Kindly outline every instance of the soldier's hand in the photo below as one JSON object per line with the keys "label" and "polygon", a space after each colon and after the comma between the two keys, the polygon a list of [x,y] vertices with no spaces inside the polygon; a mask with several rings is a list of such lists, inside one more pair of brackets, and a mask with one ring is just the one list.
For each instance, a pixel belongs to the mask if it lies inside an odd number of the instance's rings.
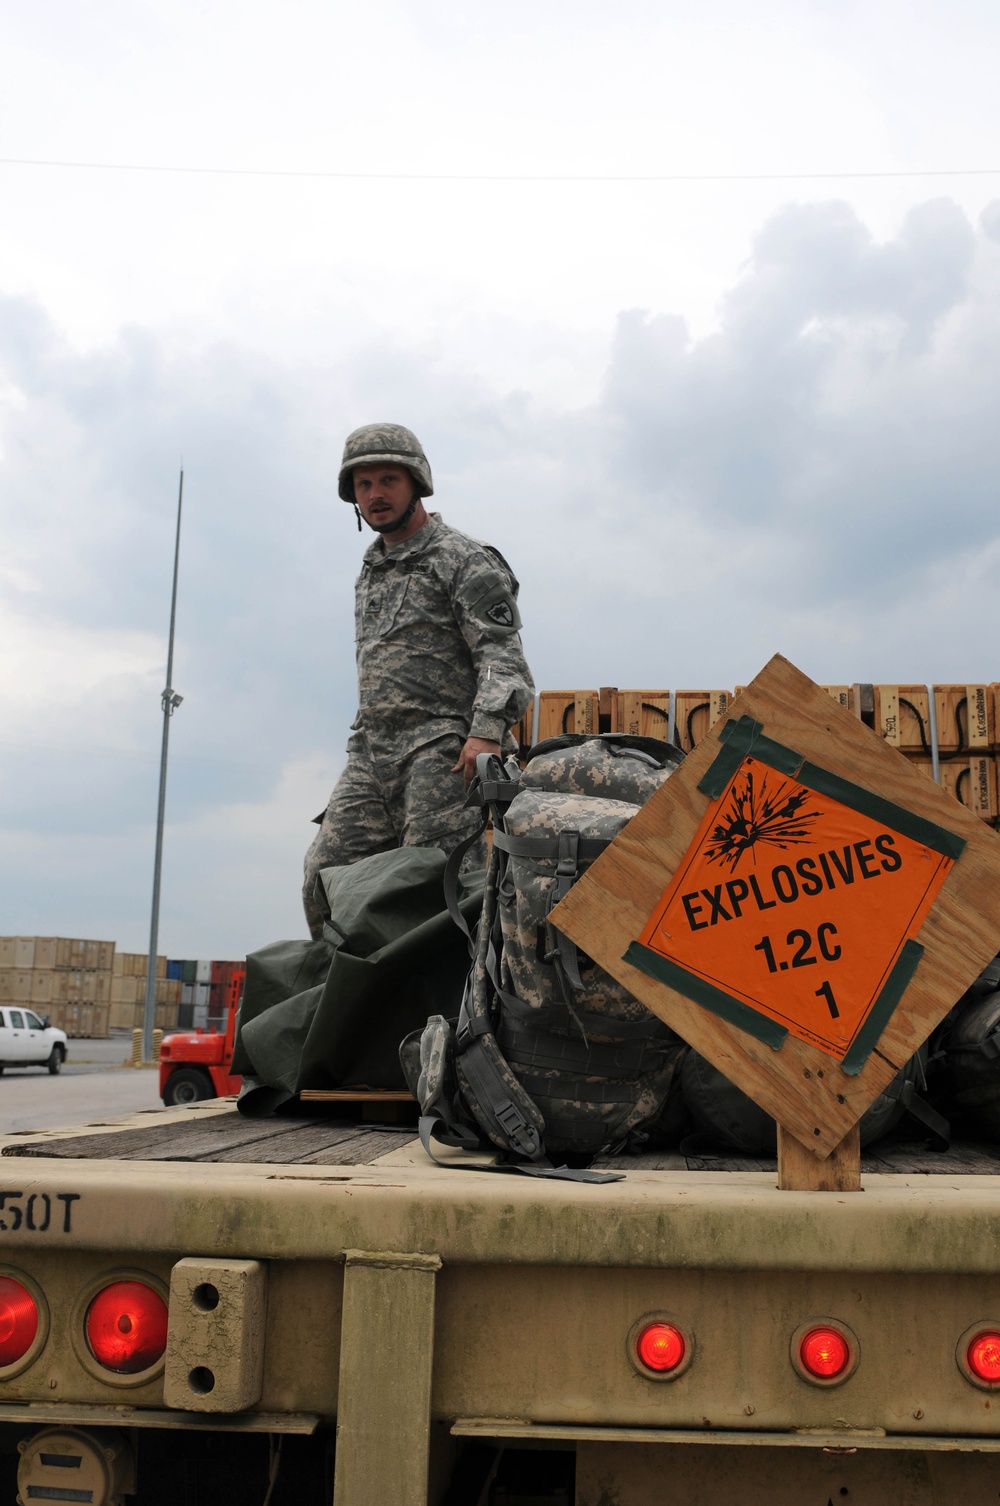
{"label": "soldier's hand", "polygon": [[468,789],[477,772],[476,761],[479,754],[486,753],[501,754],[500,743],[470,736],[466,741],[451,772],[462,772],[464,780],[464,788]]}

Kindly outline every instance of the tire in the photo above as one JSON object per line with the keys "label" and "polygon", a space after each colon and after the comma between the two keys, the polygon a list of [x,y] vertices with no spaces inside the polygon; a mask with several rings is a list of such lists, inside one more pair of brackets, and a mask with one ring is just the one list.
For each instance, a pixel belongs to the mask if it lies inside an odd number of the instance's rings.
{"label": "tire", "polygon": [[217,1097],[215,1089],[208,1074],[196,1068],[180,1068],[168,1077],[163,1090],[162,1096],[165,1107],[180,1106]]}
{"label": "tire", "polygon": [[57,1043],[53,1047],[46,1064],[50,1075],[58,1075],[61,1069],[65,1056],[65,1052],[63,1047]]}

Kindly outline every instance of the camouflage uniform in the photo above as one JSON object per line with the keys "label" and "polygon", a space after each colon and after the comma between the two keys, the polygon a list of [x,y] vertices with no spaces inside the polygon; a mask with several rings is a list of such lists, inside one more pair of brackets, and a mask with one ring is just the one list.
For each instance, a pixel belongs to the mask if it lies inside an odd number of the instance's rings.
{"label": "camouflage uniform", "polygon": [[405,845],[436,846],[448,851],[477,828],[480,813],[464,809],[463,776],[450,771],[469,735],[513,747],[509,730],[525,713],[534,688],[518,635],[517,581],[500,552],[449,527],[434,513],[414,535],[389,551],[378,538],[367,550],[356,586],[356,646],[359,682],[359,710],[348,745],[348,760],[305,861],[304,906],[314,936],[323,920],[315,895],[315,876],[322,868],[350,863],[373,853]]}

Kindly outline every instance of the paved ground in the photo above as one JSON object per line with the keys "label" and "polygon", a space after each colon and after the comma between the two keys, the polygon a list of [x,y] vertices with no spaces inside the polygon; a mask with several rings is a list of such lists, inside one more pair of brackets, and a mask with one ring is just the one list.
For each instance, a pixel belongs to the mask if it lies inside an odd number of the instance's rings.
{"label": "paved ground", "polygon": [[96,1121],[135,1111],[160,1106],[157,1069],[129,1069],[123,1065],[130,1055],[132,1041],[128,1035],[104,1040],[69,1040],[67,1062],[58,1076],[50,1076],[45,1068],[6,1068],[0,1079],[0,1135],[37,1128],[53,1128]]}

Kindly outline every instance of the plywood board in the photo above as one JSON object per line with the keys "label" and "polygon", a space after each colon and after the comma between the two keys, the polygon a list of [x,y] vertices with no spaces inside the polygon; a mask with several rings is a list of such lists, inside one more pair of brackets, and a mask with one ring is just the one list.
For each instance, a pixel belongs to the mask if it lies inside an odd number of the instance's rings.
{"label": "plywood board", "polygon": [[[706,737],[553,912],[552,922],[755,1100],[819,1159],[829,1156],[989,960],[1000,950],[1000,839],[780,655],[775,657],[732,706],[728,720]],[[742,931],[747,990],[755,997],[772,982],[781,988],[796,965],[814,1006],[848,1010],[864,1024],[852,1046],[819,1044],[821,1032],[782,1030],[777,1021],[784,1003],[777,994],[768,1027],[757,1033],[623,959],[643,933],[692,849],[714,797],[698,786],[717,779],[718,760],[735,725],[760,727],[759,736],[787,754],[786,779],[824,774],[827,793],[795,808],[802,817],[815,807],[826,820],[841,805],[828,791],[860,790],[868,800],[871,834],[850,839],[839,861],[795,869],[809,842],[749,841],[745,883],[751,894]],[[839,932],[824,930],[825,902],[849,889],[869,917],[873,963],[892,982],[867,1000],[853,997],[852,988],[871,990],[856,930],[851,931],[853,955],[837,954]],[[797,885],[814,892],[815,923],[785,932],[785,896],[773,887],[778,867],[798,876]],[[926,864],[927,883],[912,890],[912,914],[901,913],[895,888],[904,849],[908,886],[914,864]],[[730,927],[714,913],[711,888],[695,918],[710,940]],[[839,976],[852,979],[846,996],[837,997]],[[740,953],[731,930],[725,946],[733,956]],[[756,878],[762,904],[754,899],[750,876]],[[822,873],[820,886],[803,876]],[[815,982],[829,987],[835,1006]],[[743,878],[740,867],[722,878]],[[791,892],[782,873],[778,888]]]}

